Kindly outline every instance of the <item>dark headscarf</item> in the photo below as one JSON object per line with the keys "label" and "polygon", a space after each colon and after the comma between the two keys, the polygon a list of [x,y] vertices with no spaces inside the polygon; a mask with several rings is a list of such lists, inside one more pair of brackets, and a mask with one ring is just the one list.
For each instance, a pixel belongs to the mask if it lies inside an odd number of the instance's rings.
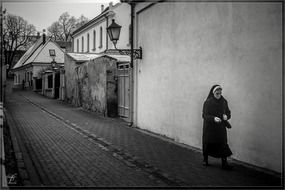
{"label": "dark headscarf", "polygon": [[[212,88],[211,88],[207,98],[207,100],[211,98],[215,98],[213,92],[214,88],[218,87],[216,86],[221,86],[219,85],[215,84],[217,85],[212,86]],[[223,98],[223,96],[220,97]]]}

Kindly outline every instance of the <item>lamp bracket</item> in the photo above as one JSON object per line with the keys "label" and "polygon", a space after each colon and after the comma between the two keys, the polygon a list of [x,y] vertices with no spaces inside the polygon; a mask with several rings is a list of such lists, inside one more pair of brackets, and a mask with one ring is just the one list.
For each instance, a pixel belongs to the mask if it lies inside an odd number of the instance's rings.
{"label": "lamp bracket", "polygon": [[[132,50],[130,49],[120,49],[114,48],[116,49],[109,49],[104,52],[107,53],[115,53],[115,54],[119,53],[121,55],[126,55],[131,56],[131,52]],[[142,59],[142,49],[141,47],[138,49],[133,49],[133,55],[133,59]]]}
{"label": "lamp bracket", "polygon": [[[142,59],[142,49],[141,47],[138,49],[133,49],[133,59]],[[127,55],[131,56],[131,51],[132,53],[131,49],[117,49],[121,55]]]}

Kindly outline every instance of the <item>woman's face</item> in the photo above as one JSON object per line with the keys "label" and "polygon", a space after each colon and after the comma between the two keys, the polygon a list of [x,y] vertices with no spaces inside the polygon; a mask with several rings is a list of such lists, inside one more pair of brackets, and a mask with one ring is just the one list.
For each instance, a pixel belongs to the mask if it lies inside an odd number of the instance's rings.
{"label": "woman's face", "polygon": [[222,94],[222,90],[220,89],[217,90],[213,93],[215,98],[218,99],[220,99]]}

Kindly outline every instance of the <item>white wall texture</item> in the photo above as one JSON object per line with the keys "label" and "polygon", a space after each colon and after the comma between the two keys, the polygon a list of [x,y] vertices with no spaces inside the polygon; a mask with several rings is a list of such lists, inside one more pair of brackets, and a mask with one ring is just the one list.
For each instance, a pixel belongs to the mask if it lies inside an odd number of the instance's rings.
{"label": "white wall texture", "polygon": [[[282,3],[265,3],[257,2],[253,3],[241,2],[192,3],[180,3],[159,3],[139,13],[136,19],[137,27],[137,46],[143,46],[143,59],[138,62],[136,68],[135,86],[137,90],[135,94],[135,117],[137,126],[175,139],[176,141],[200,148],[202,147],[202,106],[212,85],[217,84],[222,84],[224,97],[228,100],[232,115],[231,121],[233,128],[228,131],[229,144],[233,152],[233,158],[252,164],[279,172],[281,172],[282,126],[282,87]],[[144,4],[139,4],[135,7],[137,11],[144,7]]]}

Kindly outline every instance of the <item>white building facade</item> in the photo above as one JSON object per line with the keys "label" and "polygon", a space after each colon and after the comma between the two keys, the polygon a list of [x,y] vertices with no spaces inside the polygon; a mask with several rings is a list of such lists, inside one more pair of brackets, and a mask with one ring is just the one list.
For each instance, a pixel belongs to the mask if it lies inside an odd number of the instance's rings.
{"label": "white building facade", "polygon": [[141,60],[136,60],[134,66],[133,122],[137,127],[170,137],[179,142],[198,148],[202,148],[202,106],[213,84],[220,84],[223,88],[223,95],[228,100],[232,115],[231,123],[233,128],[228,131],[228,142],[233,152],[233,158],[251,164],[278,172],[282,172],[282,120],[284,116],[282,112],[282,3],[236,2],[165,2],[161,3],[137,3],[135,7],[135,48],[143,47],[143,56]]}
{"label": "white building facade", "polygon": [[[64,56],[65,52],[57,43],[48,38],[46,39],[45,35],[43,35],[20,59],[13,68],[12,70],[14,74],[14,88],[19,88],[32,89],[35,91],[43,92],[46,88],[44,87],[47,86],[42,79],[42,74],[44,70],[51,67],[51,61],[55,61],[57,66],[59,67],[64,65]],[[51,49],[55,54],[54,58],[50,57],[50,53]],[[55,87],[51,86],[49,90],[51,91]]]}
{"label": "white building facade", "polygon": [[114,18],[122,27],[120,39],[117,45],[118,48],[127,48],[130,46],[129,41],[130,12],[130,6],[125,3],[118,3],[114,5],[111,2],[106,9],[102,10],[101,14],[96,17],[78,29],[73,33],[73,51],[77,53],[101,53],[108,49],[112,49],[114,48],[112,43],[109,39],[107,32],[107,28],[111,23]]}

